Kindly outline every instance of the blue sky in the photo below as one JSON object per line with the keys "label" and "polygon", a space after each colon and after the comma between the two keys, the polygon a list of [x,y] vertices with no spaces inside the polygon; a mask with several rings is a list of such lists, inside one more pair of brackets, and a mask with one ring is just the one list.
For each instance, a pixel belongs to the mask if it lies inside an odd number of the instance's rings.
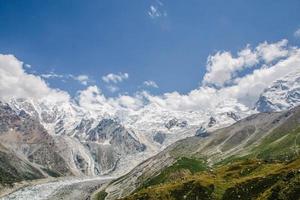
{"label": "blue sky", "polygon": [[[34,1],[0,0],[0,54],[12,54],[25,63],[30,64],[32,68],[27,68],[28,72],[39,74],[47,74],[51,72],[65,76],[71,75],[76,76],[83,74],[88,75],[91,80],[86,84],[91,85],[95,84],[102,89],[106,95],[111,96],[124,92],[133,93],[138,90],[145,89],[144,81],[151,80],[157,84],[159,88],[145,88],[155,94],[161,94],[165,92],[176,91],[186,93],[195,88],[200,84],[205,73],[207,57],[219,51],[225,50],[234,53],[243,48],[248,44],[254,47],[263,41],[274,42],[287,38],[290,45],[300,45],[300,39],[294,36],[295,31],[300,27],[300,0],[279,1],[266,0],[248,1],[235,0],[230,1],[170,0],[129,0],[114,0],[80,1],[72,0],[56,1],[52,0]],[[50,86],[69,91],[72,95],[78,90],[87,87],[69,77],[64,79],[58,78],[47,79]],[[110,73],[116,74],[124,78],[117,83],[107,83],[101,78]],[[118,87],[119,91],[113,93],[106,87],[110,86]],[[128,76],[124,76],[126,72]]]}

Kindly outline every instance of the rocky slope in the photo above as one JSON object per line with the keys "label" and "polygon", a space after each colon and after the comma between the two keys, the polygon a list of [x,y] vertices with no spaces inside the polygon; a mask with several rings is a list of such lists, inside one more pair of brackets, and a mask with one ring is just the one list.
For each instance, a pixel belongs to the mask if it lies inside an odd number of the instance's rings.
{"label": "rocky slope", "polygon": [[[178,161],[180,166],[196,166],[199,171],[207,169],[214,169],[217,165],[235,161],[240,158],[255,159],[271,162],[277,160],[281,162],[291,162],[299,157],[300,141],[298,137],[300,134],[300,107],[297,107],[292,110],[274,113],[261,113],[250,116],[228,127],[211,132],[205,137],[193,136],[177,142],[170,146],[162,152],[140,164],[129,173],[113,182],[105,189],[106,199],[112,199],[121,198],[152,185],[156,186],[173,177],[182,177],[191,173],[192,169],[178,170]],[[188,164],[181,163],[184,158],[193,160]],[[169,169],[175,167],[176,170],[171,173]],[[299,166],[292,168],[292,170],[298,170]],[[145,197],[144,199],[154,199]],[[163,199],[162,197],[157,199]]]}
{"label": "rocky slope", "polygon": [[45,177],[43,173],[37,169],[29,162],[19,157],[13,152],[12,152],[0,144],[0,188],[1,190],[1,186],[11,186],[13,183],[24,180],[29,180],[41,178]]}
{"label": "rocky slope", "polygon": [[54,140],[47,132],[39,122],[32,118],[25,112],[16,113],[11,107],[7,104],[0,103],[0,116],[1,120],[0,125],[1,126],[0,133],[0,142],[2,146],[3,146],[16,156],[20,158],[24,162],[28,162],[43,174],[49,174],[66,175],[71,174],[70,168],[69,168],[67,163],[62,157],[57,150]]}
{"label": "rocky slope", "polygon": [[[94,128],[86,129],[85,138],[79,138],[75,133],[74,137],[60,131],[53,134],[49,133],[40,122],[46,123],[35,109],[33,105],[28,102],[21,100],[24,110],[19,108],[12,108],[9,104],[1,103],[0,108],[1,125],[0,132],[1,144],[11,151],[20,156],[25,160],[30,162],[39,169],[48,171],[56,175],[98,175],[108,173],[114,169],[120,159],[126,155],[141,152],[145,150],[145,146],[138,141],[134,136],[134,132],[130,132],[116,121],[112,119],[102,119]],[[83,120],[78,126],[73,131],[80,131]],[[47,116],[47,120],[53,119],[57,116],[57,112],[53,112],[56,114],[51,117]]]}
{"label": "rocky slope", "polygon": [[144,160],[157,153],[174,142],[194,134],[193,130],[197,129],[201,126],[211,129],[216,129],[233,123],[240,118],[243,118],[253,112],[235,101],[227,100],[221,103],[213,110],[205,112],[201,111],[190,112],[162,110],[155,105],[147,105],[143,109],[124,114],[120,111],[116,113],[107,113],[106,111],[92,112],[83,109],[74,102],[63,102],[54,105],[46,101],[38,102],[28,99],[11,99],[9,106],[17,113],[25,113],[45,127],[48,133],[60,147],[64,147],[62,151],[59,147],[58,150],[68,163],[74,174],[78,175],[82,174],[93,175],[109,173],[115,175],[120,175],[125,173]]}

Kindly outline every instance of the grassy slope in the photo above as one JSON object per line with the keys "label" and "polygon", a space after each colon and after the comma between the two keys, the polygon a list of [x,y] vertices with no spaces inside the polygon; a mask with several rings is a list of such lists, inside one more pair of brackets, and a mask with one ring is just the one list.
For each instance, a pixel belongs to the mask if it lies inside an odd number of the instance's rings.
{"label": "grassy slope", "polygon": [[272,133],[265,137],[259,145],[254,146],[248,155],[241,157],[236,156],[230,157],[215,165],[213,169],[207,170],[203,161],[189,158],[181,158],[172,166],[164,170],[157,176],[150,179],[141,187],[137,189],[135,193],[124,199],[129,200],[138,199],[142,200],[151,199],[233,199],[300,199],[300,158],[299,154],[300,138],[300,127],[296,117],[290,120],[286,123],[272,131]]}
{"label": "grassy slope", "polygon": [[138,200],[157,199],[225,199],[296,199],[300,197],[300,171],[298,171],[300,167],[300,159],[297,159],[289,163],[279,162],[268,162],[261,160],[246,160],[233,162],[230,164],[216,167],[212,172],[212,170],[204,171],[193,174],[185,174],[176,180],[172,180],[139,189],[137,192],[123,199],[129,200],[140,199]]}
{"label": "grassy slope", "polygon": [[205,171],[207,168],[206,164],[204,160],[198,160],[190,158],[183,157],[179,159],[178,159],[176,163],[162,171],[158,176],[154,177],[153,178],[146,181],[144,183],[138,190],[142,188],[145,188],[152,185],[155,185],[168,182],[173,180],[177,180],[177,179],[185,176],[186,175],[193,174],[200,171]]}

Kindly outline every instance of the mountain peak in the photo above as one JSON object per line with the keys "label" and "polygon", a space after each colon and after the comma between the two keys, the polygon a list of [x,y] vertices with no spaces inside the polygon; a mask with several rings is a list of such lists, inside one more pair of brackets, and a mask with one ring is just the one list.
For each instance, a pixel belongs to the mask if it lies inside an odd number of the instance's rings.
{"label": "mountain peak", "polygon": [[255,109],[260,112],[271,112],[285,110],[289,109],[296,106],[300,104],[300,70],[296,70],[279,79],[275,81],[267,88],[264,91],[260,96],[258,101],[257,101],[255,105]]}

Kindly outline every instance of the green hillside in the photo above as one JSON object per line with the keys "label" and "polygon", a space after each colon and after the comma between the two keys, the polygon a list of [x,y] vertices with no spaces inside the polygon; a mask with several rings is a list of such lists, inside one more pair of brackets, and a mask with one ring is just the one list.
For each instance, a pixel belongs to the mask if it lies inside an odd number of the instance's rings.
{"label": "green hillside", "polygon": [[[207,162],[203,159],[196,159],[202,156],[201,153],[193,153],[197,143],[195,139],[186,140],[175,147],[172,152],[181,156],[185,155],[190,157],[181,157],[172,165],[164,169],[156,176],[148,179],[129,196],[123,199],[128,200],[168,199],[172,200],[191,199],[189,200],[201,199],[242,199],[246,200],[255,199],[289,199],[293,200],[300,199],[300,158],[299,154],[300,146],[300,126],[298,120],[300,117],[298,111],[282,123],[276,126],[258,142],[254,143],[250,140],[240,152],[215,163],[209,167]],[[276,120],[271,123],[277,124],[279,120]]]}
{"label": "green hillside", "polygon": [[[276,161],[268,162],[270,161],[247,159],[237,161],[233,161],[229,164],[216,166],[216,168],[204,171],[199,170],[199,172],[194,174],[186,168],[178,169],[178,171],[184,169],[187,173],[177,173],[175,170],[173,173],[169,173],[169,168],[163,171],[161,174],[168,174],[168,178],[160,175],[148,182],[147,187],[141,187],[133,194],[123,199],[126,200],[160,200],[179,200],[186,199],[190,200],[201,199],[222,199],[226,200],[239,199],[247,200],[254,199],[288,199],[295,200],[300,198],[300,158],[287,162]],[[157,177],[162,177],[161,182],[158,181]],[[174,179],[174,173],[176,178]],[[148,183],[154,183],[152,185]]]}

